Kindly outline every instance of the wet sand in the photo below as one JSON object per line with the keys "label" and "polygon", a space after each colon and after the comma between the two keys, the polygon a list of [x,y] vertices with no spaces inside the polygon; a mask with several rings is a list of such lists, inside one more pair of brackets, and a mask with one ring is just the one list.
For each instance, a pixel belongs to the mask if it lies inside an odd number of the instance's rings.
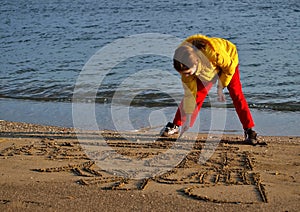
{"label": "wet sand", "polygon": [[[300,207],[300,138],[291,136],[280,137],[263,136],[259,140],[268,144],[253,146],[243,144],[243,135],[223,135],[221,141],[217,143],[210,159],[200,164],[199,160],[202,156],[203,150],[213,143],[213,138],[207,138],[207,134],[198,134],[196,140],[192,139],[194,135],[188,133],[183,141],[178,141],[174,138],[160,138],[155,132],[145,131],[121,133],[110,131],[75,133],[74,129],[4,121],[0,121],[0,211],[175,211],[298,211]],[[186,144],[193,144],[181,161],[172,167],[165,171],[146,178],[138,177],[142,170],[128,169],[126,173],[121,165],[120,170],[105,168],[98,166],[103,162],[113,160],[127,161],[129,167],[133,161],[148,161],[148,168],[157,165],[155,159],[160,155],[166,156],[163,161],[171,158],[167,153],[176,141],[179,151],[187,149]],[[99,155],[98,148],[112,150],[117,154]],[[96,162],[101,159],[101,163]]]}

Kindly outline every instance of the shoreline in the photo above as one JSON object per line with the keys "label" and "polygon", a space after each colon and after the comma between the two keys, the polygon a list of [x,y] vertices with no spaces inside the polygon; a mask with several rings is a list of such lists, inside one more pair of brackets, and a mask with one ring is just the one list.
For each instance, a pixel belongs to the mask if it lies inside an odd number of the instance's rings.
{"label": "shoreline", "polygon": [[[66,127],[74,127],[73,119],[72,103],[58,102],[45,102],[25,101],[0,98],[0,110],[6,112],[1,114],[0,119],[10,121],[31,123],[43,125]],[[300,136],[300,133],[298,127],[298,119],[300,112],[283,112],[264,110],[251,109],[254,120],[256,124],[255,128],[259,135],[270,136]],[[134,129],[139,130],[145,128],[151,128],[151,125],[158,132],[167,122],[173,119],[173,116],[176,111],[176,107],[160,108],[130,107],[130,117],[129,124],[132,124]],[[97,104],[95,107],[95,118],[97,122],[99,130],[115,130],[115,124],[112,120],[111,114],[112,112],[109,104]],[[242,134],[243,130],[236,114],[233,108],[228,108],[226,112],[226,123],[222,132],[225,134]],[[192,132],[209,133],[211,124],[211,117],[212,109],[203,107],[196,122],[201,124],[189,130]],[[126,120],[121,119],[124,125],[128,125]],[[89,130],[88,120],[85,128]],[[161,126],[158,130],[157,126]]]}
{"label": "shoreline", "polygon": [[[91,148],[99,147],[99,133],[118,155],[113,161],[118,161],[120,155],[126,156],[128,168],[136,159],[149,160],[150,167],[160,167],[151,159],[157,155],[164,155],[177,138],[159,139],[155,133],[146,131],[123,133],[123,137],[117,132],[113,131],[85,132],[84,141],[79,142],[73,128],[67,128],[6,121],[0,121],[0,185],[0,210],[7,211],[46,211],[68,210],[81,211],[85,210],[94,211],[100,210],[107,211],[168,211],[181,210],[197,211],[201,210],[212,211],[272,211],[276,210],[285,211],[297,211],[299,207],[300,194],[299,190],[300,162],[299,156],[300,146],[300,138],[296,136],[261,136],[262,141],[267,142],[268,146],[256,146],[244,145],[242,141],[243,137],[239,135],[223,135],[213,154],[205,163],[199,164],[198,160],[207,143],[206,138],[207,134],[198,134],[193,147],[179,164],[166,171],[148,178],[128,178],[121,172],[114,173],[100,165],[114,155],[101,156],[100,164],[87,153],[87,149],[83,149],[84,144]],[[184,143],[178,142],[179,150],[186,148],[184,144],[189,143],[193,133],[189,133]],[[131,173],[135,172],[137,167],[132,167]],[[126,167],[118,167],[123,172]],[[144,172],[140,169],[138,175]],[[153,139],[158,139],[155,143]]]}

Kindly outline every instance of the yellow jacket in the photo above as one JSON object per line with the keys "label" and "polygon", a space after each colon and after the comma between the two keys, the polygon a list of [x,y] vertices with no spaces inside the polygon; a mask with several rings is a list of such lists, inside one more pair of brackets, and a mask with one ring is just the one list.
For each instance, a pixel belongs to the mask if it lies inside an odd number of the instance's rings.
{"label": "yellow jacket", "polygon": [[182,75],[181,79],[183,84],[184,90],[184,103],[183,107],[185,112],[189,114],[193,113],[195,106],[195,100],[197,92],[197,78],[204,82],[213,81],[218,73],[219,77],[219,86],[227,87],[230,82],[238,64],[239,63],[237,50],[235,45],[229,41],[221,38],[208,37],[200,34],[190,36],[182,43],[191,43],[195,40],[200,40],[206,44],[204,49],[198,52],[199,59],[203,62],[199,62],[197,70],[193,76],[188,76]]}

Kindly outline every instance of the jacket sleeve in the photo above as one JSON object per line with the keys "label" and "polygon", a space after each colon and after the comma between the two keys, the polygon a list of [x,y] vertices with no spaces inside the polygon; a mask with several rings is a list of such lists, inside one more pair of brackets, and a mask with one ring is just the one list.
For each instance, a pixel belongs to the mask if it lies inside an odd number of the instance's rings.
{"label": "jacket sleeve", "polygon": [[183,74],[181,78],[184,90],[183,107],[184,110],[186,114],[192,114],[195,108],[196,104],[197,85],[197,80],[196,76],[189,76],[187,77],[184,75]]}
{"label": "jacket sleeve", "polygon": [[236,68],[238,64],[238,56],[236,46],[228,41],[224,40],[223,41],[223,45],[220,46],[216,51],[216,57],[217,55],[216,61],[216,65],[221,68],[221,72],[219,76],[219,79],[223,86],[223,87],[227,87],[231,80],[235,72]]}

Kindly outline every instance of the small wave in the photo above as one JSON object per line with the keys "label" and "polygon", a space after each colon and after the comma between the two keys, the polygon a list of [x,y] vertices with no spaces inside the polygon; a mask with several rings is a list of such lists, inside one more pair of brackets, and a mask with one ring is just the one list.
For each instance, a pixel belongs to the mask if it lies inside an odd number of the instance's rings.
{"label": "small wave", "polygon": [[286,102],[284,103],[266,103],[250,104],[249,107],[252,108],[258,109],[271,110],[287,112],[296,112],[300,111],[300,102]]}
{"label": "small wave", "polygon": [[[155,95],[151,94],[143,96],[138,96],[133,99],[129,101],[127,97],[115,99],[111,98],[111,92],[94,98],[87,96],[83,98],[79,99],[73,99],[72,95],[67,94],[58,96],[53,95],[51,96],[18,96],[16,95],[12,96],[0,94],[0,98],[12,99],[25,100],[37,101],[42,102],[64,102],[68,103],[75,102],[80,102],[102,104],[114,104],[132,107],[146,107],[150,108],[155,107],[176,107],[181,101],[175,101],[173,98],[165,96],[164,97],[160,96],[155,97]],[[249,107],[255,109],[262,110],[266,110],[286,112],[300,112],[300,102],[269,103],[268,103],[249,103]],[[221,107],[222,108],[234,108],[234,105],[232,103],[224,104],[218,104],[205,101],[202,107],[207,108],[213,107],[217,108]]]}
{"label": "small wave", "polygon": [[22,74],[34,72],[38,72],[38,70],[36,69],[30,68],[26,68],[28,69],[21,69],[16,71],[15,74]]}

